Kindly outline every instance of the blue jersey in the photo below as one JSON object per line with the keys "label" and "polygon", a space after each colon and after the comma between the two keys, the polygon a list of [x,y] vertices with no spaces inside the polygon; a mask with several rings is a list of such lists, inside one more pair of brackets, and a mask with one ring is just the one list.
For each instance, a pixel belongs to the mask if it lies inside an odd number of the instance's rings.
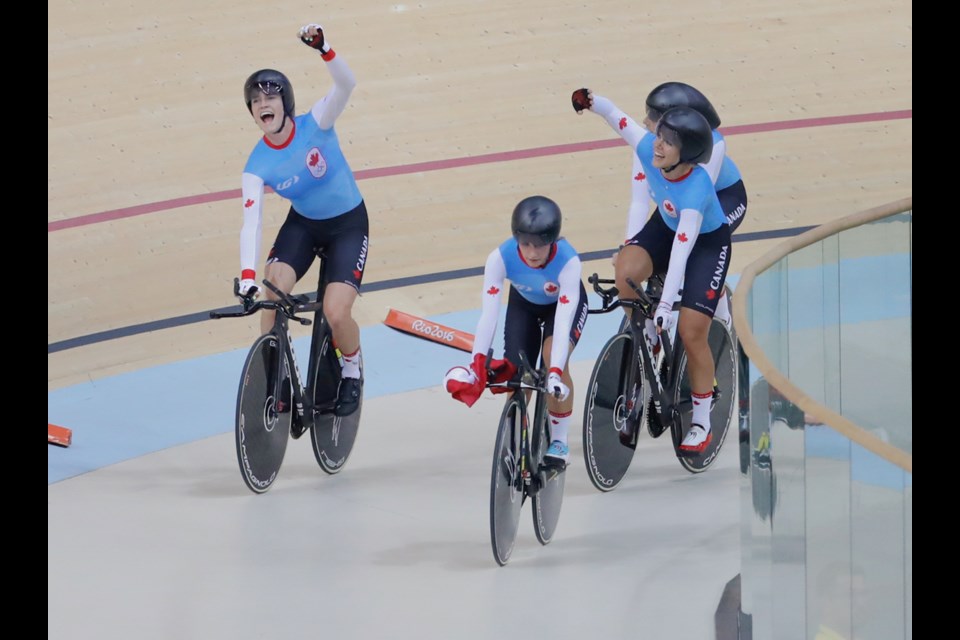
{"label": "blue jersey", "polygon": [[677,231],[680,211],[687,209],[694,209],[700,212],[703,218],[699,233],[708,233],[727,223],[726,218],[716,194],[716,189],[707,171],[699,165],[695,166],[691,172],[679,180],[672,181],[664,177],[660,170],[652,165],[653,147],[656,136],[648,133],[640,139],[636,147],[636,153],[645,171],[651,197],[656,203],[664,221],[671,230]]}
{"label": "blue jersey", "polygon": [[[729,156],[725,154],[723,158],[719,173],[715,183],[716,192],[726,188],[742,179],[739,169]],[[722,142],[725,149],[725,140],[723,135],[717,130],[713,130],[714,146],[718,147]]]}
{"label": "blue jersey", "polygon": [[560,289],[560,273],[570,260],[578,257],[577,252],[564,237],[556,241],[556,253],[543,268],[533,268],[524,263],[520,256],[517,240],[512,237],[500,244],[499,249],[506,271],[506,277],[521,296],[532,303],[540,305],[557,303]]}
{"label": "blue jersey", "polygon": [[250,173],[260,178],[279,195],[289,200],[297,212],[308,218],[317,220],[333,218],[354,209],[360,204],[362,197],[353,174],[341,150],[334,128],[321,129],[312,113],[308,112],[295,118],[295,132],[288,144],[282,147],[272,146],[263,137],[255,146],[244,169],[244,173]]}

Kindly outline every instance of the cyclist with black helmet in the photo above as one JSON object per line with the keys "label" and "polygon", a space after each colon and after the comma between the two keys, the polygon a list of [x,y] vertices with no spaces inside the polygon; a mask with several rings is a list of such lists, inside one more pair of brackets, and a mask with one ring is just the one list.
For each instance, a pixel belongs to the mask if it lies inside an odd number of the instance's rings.
{"label": "cyclist with black helmet", "polygon": [[[325,252],[329,281],[323,299],[323,312],[329,323],[335,343],[343,357],[343,371],[335,413],[342,417],[356,411],[363,386],[359,327],[352,315],[368,256],[369,224],[365,204],[351,169],[341,150],[334,123],[343,111],[355,85],[355,76],[344,60],[330,47],[319,24],[303,25],[297,35],[302,42],[319,52],[335,84],[306,114],[296,115],[293,86],[283,72],[263,68],[248,77],[243,89],[246,106],[263,135],[250,154],[242,174],[243,224],[240,235],[241,276],[239,294],[245,298],[260,295],[255,272],[260,251],[265,186],[292,203],[267,257],[264,277],[288,294],[309,269],[320,248]],[[273,326],[273,311],[261,311],[261,330],[266,333]],[[277,296],[268,290],[266,295],[272,299]]]}
{"label": "cyclist with black helmet", "polygon": [[[741,223],[747,208],[747,194],[739,168],[727,153],[726,139],[719,130],[721,119],[709,99],[696,88],[686,83],[672,81],[660,84],[649,93],[646,99],[646,112],[642,123],[651,133],[655,133],[656,126],[663,113],[676,106],[686,106],[695,109],[706,118],[713,132],[713,149],[709,161],[701,163],[711,176],[722,208],[733,233]],[[646,202],[643,202],[642,218],[632,224],[628,222],[627,238],[633,237],[646,220]],[[633,175],[635,179],[640,169],[635,159]],[[645,188],[642,196],[648,197]]]}
{"label": "cyclist with black helmet", "polygon": [[[688,106],[700,112],[707,120],[713,132],[714,144],[710,160],[701,164],[711,176],[732,235],[743,221],[747,208],[747,194],[739,168],[727,153],[726,141],[719,129],[721,119],[709,99],[695,87],[681,82],[671,81],[660,84],[651,91],[646,98],[646,112],[642,123],[651,133],[655,133],[656,125],[663,113],[676,106]],[[649,191],[638,158],[633,154],[633,165],[631,176],[631,199],[628,212],[625,238],[629,240],[638,233],[649,217],[659,215],[659,210],[649,214]],[[715,317],[722,319],[729,325],[732,321],[727,295],[722,295],[718,304]]]}
{"label": "cyclist with black helmet", "polygon": [[543,340],[544,360],[548,370],[547,388],[550,392],[547,401],[552,439],[545,456],[566,462],[569,457],[568,434],[574,400],[573,385],[568,366],[569,357],[579,340],[587,318],[588,300],[582,281],[581,261],[577,252],[566,239],[560,236],[562,216],[559,206],[549,198],[537,195],[525,198],[516,205],[511,218],[512,235],[489,254],[484,267],[482,306],[472,349],[473,359],[469,367],[455,367],[446,374],[444,385],[454,398],[472,406],[480,396],[487,383],[487,354],[492,345],[499,316],[504,280],[510,281],[504,328],[504,359],[490,362],[497,382],[508,380],[517,374],[521,349],[531,362],[536,363]]}
{"label": "cyclist with black helmet", "polygon": [[665,274],[663,289],[654,320],[658,331],[668,330],[673,321],[672,308],[683,286],[677,330],[687,351],[693,410],[692,425],[679,448],[681,453],[697,454],[703,451],[711,440],[710,412],[714,382],[714,359],[708,343],[709,328],[723,290],[732,253],[730,227],[709,174],[700,164],[709,161],[713,150],[713,130],[706,118],[694,108],[681,105],[662,113],[653,134],[633,120],[608,99],[579,88],[572,96],[573,107],[579,113],[586,109],[598,114],[625,140],[636,155],[651,197],[656,202],[660,214],[651,217],[636,234],[626,242],[616,260],[616,285],[622,298],[635,298],[636,294],[626,282],[628,277],[639,284],[654,274]]}

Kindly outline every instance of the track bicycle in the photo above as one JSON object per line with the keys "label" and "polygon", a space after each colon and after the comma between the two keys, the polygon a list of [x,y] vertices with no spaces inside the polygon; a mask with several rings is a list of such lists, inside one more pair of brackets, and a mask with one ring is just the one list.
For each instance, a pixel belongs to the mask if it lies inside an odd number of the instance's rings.
{"label": "track bicycle", "polygon": [[[543,458],[551,442],[551,436],[546,404],[548,391],[546,387],[547,371],[541,355],[538,366],[534,367],[527,358],[525,352],[520,352],[519,377],[503,383],[487,382],[487,388],[505,387],[512,390],[504,405],[499,422],[492,464],[490,499],[490,531],[493,556],[500,567],[507,564],[515,547],[522,505],[530,496],[536,537],[542,545],[548,544],[553,538],[560,515],[565,482],[565,462]],[[533,423],[529,419],[528,406],[533,406]],[[488,370],[488,380],[493,380],[493,373]],[[493,357],[491,349],[487,362]]]}
{"label": "track bicycle", "polygon": [[[712,440],[702,452],[693,454],[681,450],[680,445],[692,422],[692,405],[685,347],[676,329],[659,334],[661,347],[656,354],[645,328],[645,320],[654,318],[663,284],[661,276],[652,276],[645,290],[628,279],[628,283],[638,295],[637,299],[620,299],[615,285],[605,288],[600,285],[616,283],[611,279],[600,279],[595,272],[588,280],[602,299],[602,306],[588,313],[607,313],[618,308],[630,308],[633,312],[621,322],[620,329],[603,346],[592,371],[585,400],[583,426],[583,454],[590,480],[600,491],[610,491],[620,484],[632,460],[641,426],[645,424],[650,435],[655,438],[670,430],[675,453],[682,467],[692,473],[702,473],[717,459],[738,405],[739,349],[733,328],[716,317],[711,323],[708,339],[715,363],[715,376],[711,412]],[[731,296],[731,290],[725,284],[725,294]]]}
{"label": "track bicycle", "polygon": [[[263,493],[270,489],[282,465],[289,437],[297,440],[309,429],[315,459],[325,473],[334,474],[342,470],[351,452],[357,435],[362,407],[362,394],[356,411],[344,417],[334,415],[341,377],[341,354],[333,343],[331,330],[322,310],[324,288],[326,283],[324,255],[318,254],[321,260],[316,302],[306,296],[285,294],[266,279],[261,282],[279,297],[276,301],[239,296],[239,278],[234,280],[234,292],[243,302],[240,312],[210,312],[211,318],[246,317],[266,309],[276,310],[274,325],[271,330],[255,340],[248,353],[242,369],[236,407],[235,439],[237,458],[244,482],[254,493]],[[291,320],[312,328],[309,362],[306,380],[301,375],[289,328]],[[313,320],[300,315],[313,311]]]}

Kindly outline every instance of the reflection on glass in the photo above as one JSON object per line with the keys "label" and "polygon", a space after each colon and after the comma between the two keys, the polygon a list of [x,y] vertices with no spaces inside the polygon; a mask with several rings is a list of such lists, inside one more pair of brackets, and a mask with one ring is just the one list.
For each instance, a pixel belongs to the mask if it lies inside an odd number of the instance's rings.
{"label": "reflection on glass", "polygon": [[[742,611],[750,627],[740,640],[910,640],[912,636],[912,474],[857,444],[828,425],[823,425],[782,396],[752,365],[745,364],[741,400],[748,411],[741,424],[742,520]],[[810,398],[906,452],[912,453],[912,257],[912,211],[842,232],[791,254],[756,277],[746,299],[753,336],[766,357]]]}

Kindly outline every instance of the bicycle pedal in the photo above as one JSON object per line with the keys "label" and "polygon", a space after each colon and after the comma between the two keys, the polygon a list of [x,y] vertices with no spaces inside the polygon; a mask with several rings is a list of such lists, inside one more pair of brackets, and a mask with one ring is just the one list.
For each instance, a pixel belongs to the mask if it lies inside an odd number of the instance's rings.
{"label": "bicycle pedal", "polygon": [[305,426],[298,424],[292,423],[290,431],[291,437],[296,440],[300,438],[307,430]]}
{"label": "bicycle pedal", "polygon": [[[541,470],[549,473],[553,472],[558,473],[564,471],[568,464],[567,462],[557,458],[545,457],[541,463]],[[549,481],[554,475],[550,475],[547,479]]]}

